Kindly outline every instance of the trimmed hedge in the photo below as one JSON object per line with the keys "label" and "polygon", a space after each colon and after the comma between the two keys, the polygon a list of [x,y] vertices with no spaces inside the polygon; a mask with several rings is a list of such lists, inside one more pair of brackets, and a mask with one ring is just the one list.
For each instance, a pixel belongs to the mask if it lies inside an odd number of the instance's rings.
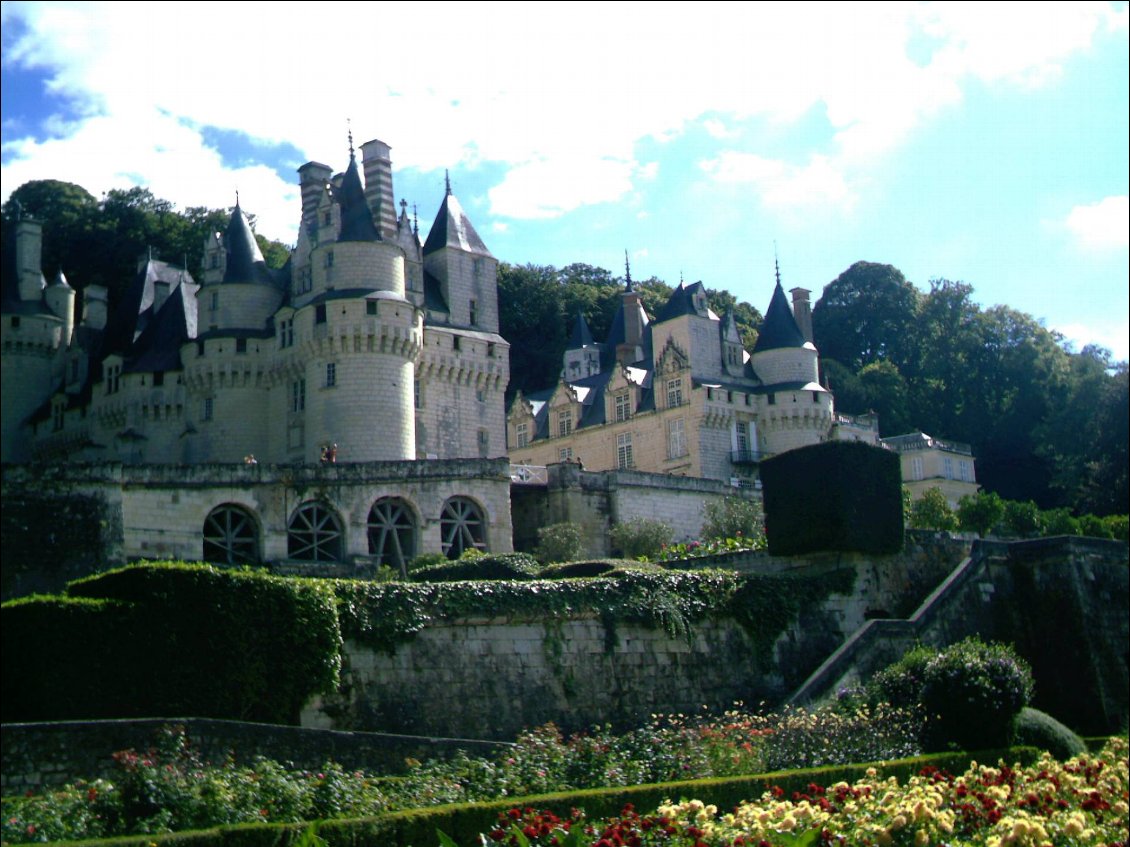
{"label": "trimmed hedge", "polygon": [[302,705],[315,693],[334,689],[341,661],[341,639],[334,594],[326,581],[291,579],[203,565],[165,563],[134,565],[70,583],[67,597],[35,597],[3,605],[0,617],[3,639],[3,721],[137,717],[157,715],[184,715],[296,724]]}
{"label": "trimmed hedge", "polygon": [[448,563],[420,567],[410,572],[409,577],[413,582],[443,582],[477,580],[529,580],[537,578],[542,566],[533,556],[523,553],[508,553],[455,560]]}
{"label": "trimmed hedge", "polygon": [[[531,807],[567,816],[572,808],[583,808],[590,820],[616,815],[630,802],[639,810],[653,810],[664,801],[679,797],[694,798],[727,810],[747,800],[754,800],[775,785],[787,794],[806,791],[811,782],[827,786],[843,780],[850,783],[865,777],[870,762],[850,765],[794,770],[750,776],[562,792],[468,804],[455,804],[392,813],[380,817],[316,822],[316,835],[332,847],[384,844],[402,847],[435,847],[437,828],[465,847],[478,846],[478,834],[495,828],[499,813],[517,807]],[[308,824],[251,824],[180,833],[73,842],[71,847],[293,847],[308,829]],[[954,773],[963,772],[972,760],[992,762],[1001,759],[1024,766],[1034,763],[1040,754],[1036,749],[1023,747],[982,751],[975,756],[967,752],[952,752],[918,757],[879,764],[884,777],[896,776],[901,784],[928,765]]]}
{"label": "trimmed hedge", "polygon": [[768,459],[761,466],[764,500],[766,532],[770,555],[792,555],[825,550],[854,551],[885,554],[898,552],[903,546],[903,518],[900,462],[896,453],[859,442],[832,441],[786,452]]}

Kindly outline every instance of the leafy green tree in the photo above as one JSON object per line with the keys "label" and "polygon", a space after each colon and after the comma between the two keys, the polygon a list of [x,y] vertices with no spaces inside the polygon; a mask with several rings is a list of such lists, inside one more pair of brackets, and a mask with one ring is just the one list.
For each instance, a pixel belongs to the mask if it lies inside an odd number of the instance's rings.
{"label": "leafy green tree", "polygon": [[1004,525],[1012,535],[1022,538],[1030,538],[1039,536],[1042,532],[1041,512],[1035,503],[1031,501],[1019,501],[1005,500]]}
{"label": "leafy green tree", "polygon": [[642,557],[650,559],[657,557],[661,549],[673,541],[674,531],[669,525],[657,520],[641,517],[637,517],[613,526],[609,534],[613,549],[626,558],[638,558]]}
{"label": "leafy green tree", "polygon": [[815,344],[823,356],[837,361],[856,371],[873,361],[888,360],[901,367],[909,358],[909,346],[920,297],[919,291],[893,266],[860,261],[855,263],[826,287],[813,309],[813,325]]}
{"label": "leafy green tree", "polygon": [[1080,523],[1070,512],[1067,508],[1062,507],[1043,511],[1040,520],[1043,536],[1080,535]]}
{"label": "leafy green tree", "polygon": [[964,531],[976,532],[979,536],[984,537],[1003,519],[1005,509],[1003,500],[994,492],[979,492],[973,496],[968,495],[961,497],[958,503],[957,516],[959,528]]}
{"label": "leafy green tree", "polygon": [[944,531],[952,531],[958,528],[957,517],[939,488],[930,488],[925,491],[922,497],[911,504],[909,521],[912,529],[930,529]]}

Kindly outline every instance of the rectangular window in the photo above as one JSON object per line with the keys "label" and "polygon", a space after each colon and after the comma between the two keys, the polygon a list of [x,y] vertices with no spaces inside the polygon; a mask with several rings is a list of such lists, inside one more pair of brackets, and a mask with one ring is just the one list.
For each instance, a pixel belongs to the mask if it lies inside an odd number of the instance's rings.
{"label": "rectangular window", "polygon": [[219,293],[216,291],[212,291],[210,299],[210,311],[216,311],[219,306]]}
{"label": "rectangular window", "polygon": [[748,425],[744,422],[738,422],[736,425],[736,442],[737,450],[741,453],[746,455],[749,451],[749,434]]}
{"label": "rectangular window", "polygon": [[334,254],[332,250],[326,252],[324,262],[325,268],[332,268],[334,265]]}
{"label": "rectangular window", "polygon": [[922,480],[924,477],[923,461],[921,457],[913,457],[911,462],[912,468],[912,480]]}
{"label": "rectangular window", "polygon": [[675,378],[667,381],[667,407],[675,407],[683,405],[683,390],[681,378]]}
{"label": "rectangular window", "polygon": [[529,442],[529,438],[528,425],[524,423],[516,425],[516,445],[517,449],[522,449],[528,446]]}
{"label": "rectangular window", "polygon": [[775,394],[770,392],[767,396],[768,405],[775,405],[776,401]]}
{"label": "rectangular window", "polygon": [[487,354],[488,358],[496,358],[496,347],[495,343],[488,342],[487,347]]}
{"label": "rectangular window", "polygon": [[213,419],[214,409],[214,398],[203,398],[202,417],[203,421],[210,421]]}
{"label": "rectangular window", "polygon": [[421,381],[418,379],[414,381],[414,408],[419,409],[423,408],[422,395],[422,390]]}
{"label": "rectangular window", "polygon": [[685,456],[687,453],[687,443],[685,429],[685,422],[683,418],[668,421],[668,454],[669,458],[676,458]]}
{"label": "rectangular window", "polygon": [[954,470],[952,458],[948,457],[943,457],[943,474],[946,479],[954,479]]}
{"label": "rectangular window", "polygon": [[461,348],[461,340],[459,335],[454,335],[452,341],[452,349],[455,351],[459,351]]}
{"label": "rectangular window", "polygon": [[570,447],[566,447],[559,450],[559,462],[570,462],[573,458],[573,449]]}
{"label": "rectangular window", "polygon": [[327,310],[325,304],[320,304],[315,307],[315,324],[325,324],[327,321]]}
{"label": "rectangular window", "polygon": [[61,402],[54,404],[52,411],[53,419],[53,430],[56,431],[62,430],[64,426],[64,418],[65,404]]}
{"label": "rectangular window", "polygon": [[243,338],[237,338],[235,352],[238,354],[246,354],[247,350],[247,339]]}
{"label": "rectangular window", "polygon": [[299,379],[291,383],[291,412],[300,412],[305,410],[305,379]]}
{"label": "rectangular window", "polygon": [[812,401],[815,403],[819,403],[819,392],[813,391],[812,394]]}
{"label": "rectangular window", "polygon": [[630,433],[622,433],[617,435],[617,465],[618,469],[631,469],[634,465],[632,451],[632,438]]}
{"label": "rectangular window", "polygon": [[968,482],[972,481],[971,466],[969,462],[962,460],[959,465],[960,479],[963,481]]}
{"label": "rectangular window", "polygon": [[153,373],[153,387],[159,387],[163,386],[164,382],[164,376],[165,376],[163,371],[158,371]]}
{"label": "rectangular window", "polygon": [[629,391],[624,391],[616,394],[614,399],[615,403],[615,421],[624,421],[629,419],[631,415],[631,396]]}
{"label": "rectangular window", "polygon": [[472,326],[476,325],[477,321],[477,304],[475,300],[470,300],[469,305],[469,321]]}
{"label": "rectangular window", "polygon": [[485,429],[478,429],[478,446],[480,458],[486,458],[489,454],[489,430]]}
{"label": "rectangular window", "polygon": [[325,387],[334,387],[336,384],[336,363],[331,362],[326,364],[326,372]]}
{"label": "rectangular window", "polygon": [[372,316],[378,316],[378,306],[377,301],[373,300],[367,300],[366,303],[366,311],[367,315]]}
{"label": "rectangular window", "polygon": [[558,413],[558,437],[568,436],[572,431],[573,427],[573,416],[571,410],[566,410]]}
{"label": "rectangular window", "polygon": [[292,346],[294,342],[294,321],[291,317],[290,319],[281,320],[279,324],[279,330],[280,348],[287,348]]}

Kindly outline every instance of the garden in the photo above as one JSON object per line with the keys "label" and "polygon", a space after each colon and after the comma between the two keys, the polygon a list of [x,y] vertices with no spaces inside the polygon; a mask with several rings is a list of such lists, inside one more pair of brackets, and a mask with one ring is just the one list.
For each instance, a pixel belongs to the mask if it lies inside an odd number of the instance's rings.
{"label": "garden", "polygon": [[[3,800],[3,842],[8,844],[118,837],[122,844],[192,843],[510,845],[518,847],[636,845],[731,847],[754,845],[1125,845],[1128,790],[1126,738],[1112,737],[1093,752],[1061,722],[1029,708],[1033,687],[1030,669],[1009,647],[969,639],[942,651],[920,646],[868,682],[818,709],[755,710],[739,705],[719,715],[656,715],[638,729],[618,733],[605,726],[567,736],[551,724],[528,730],[496,756],[407,762],[407,771],[393,775],[346,770],[331,761],[316,770],[301,770],[273,760],[205,762],[179,727],[164,728],[149,749],[113,752],[114,775]],[[976,761],[966,750],[991,751]]]}

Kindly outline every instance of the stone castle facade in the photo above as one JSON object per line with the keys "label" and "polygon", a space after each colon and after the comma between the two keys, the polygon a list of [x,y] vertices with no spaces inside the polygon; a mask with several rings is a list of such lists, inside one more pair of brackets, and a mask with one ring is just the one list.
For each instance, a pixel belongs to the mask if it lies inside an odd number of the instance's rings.
{"label": "stone castle facade", "polygon": [[[403,203],[395,211],[389,146],[376,139],[361,146],[361,162],[350,145],[348,167],[337,175],[327,166],[313,161],[299,168],[302,206],[299,242],[284,269],[268,269],[238,201],[226,230],[205,243],[202,278],[149,256],[111,311],[104,288],[85,288],[81,306],[61,270],[48,285],[40,266],[41,224],[20,219],[5,255],[1,327],[3,356],[2,459],[6,462],[113,463],[148,465],[378,463],[400,488],[372,503],[343,509],[332,494],[291,498],[293,510],[281,519],[289,538],[265,539],[263,511],[252,495],[197,505],[190,522],[202,529],[205,558],[230,559],[253,546],[257,557],[283,543],[291,559],[324,561],[369,554],[394,564],[429,547],[457,556],[464,548],[510,550],[507,480],[474,480],[450,464],[506,456],[503,392],[509,379],[509,346],[499,334],[496,262],[448,186],[424,244]],[[445,461],[452,473],[429,475],[427,498],[411,474],[389,472],[387,462]]]}
{"label": "stone castle facade", "polygon": [[833,394],[820,383],[818,353],[812,342],[809,290],[794,287],[789,305],[779,275],[753,352],[745,350],[733,315],[718,316],[709,307],[702,282],[679,286],[652,321],[629,278],[606,341],[596,343],[583,317],[579,315],[564,357],[561,381],[549,390],[516,397],[508,415],[508,438],[512,461],[537,465],[578,461],[588,470],[634,470],[726,481],[738,487],[757,487],[759,462],[772,455],[835,438],[879,442],[875,416],[857,419],[835,413]]}

